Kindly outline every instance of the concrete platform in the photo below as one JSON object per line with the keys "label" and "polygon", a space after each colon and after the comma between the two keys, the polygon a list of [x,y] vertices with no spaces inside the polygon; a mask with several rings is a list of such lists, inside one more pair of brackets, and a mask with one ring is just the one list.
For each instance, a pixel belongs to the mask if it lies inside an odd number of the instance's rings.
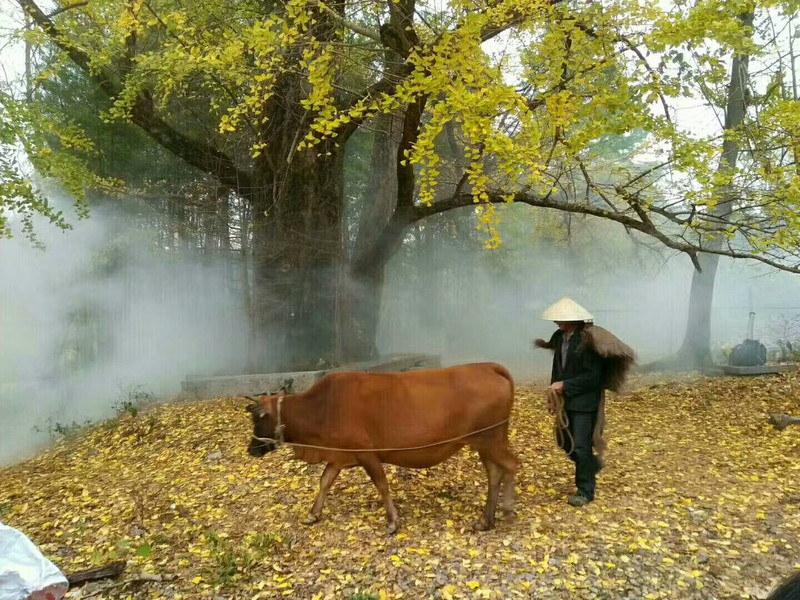
{"label": "concrete platform", "polygon": [[195,376],[182,382],[181,387],[183,392],[192,396],[196,399],[249,395],[275,392],[285,385],[290,386],[293,392],[303,391],[312,387],[314,383],[324,375],[325,371],[305,371],[297,372],[206,377]]}
{"label": "concrete platform", "polygon": [[325,373],[336,372],[360,371],[363,372],[399,372],[419,369],[436,368],[441,368],[441,357],[437,355],[417,354],[396,354],[384,358],[373,361],[368,361],[346,365],[342,367],[334,368],[325,371]]}
{"label": "concrete platform", "polygon": [[307,390],[326,374],[334,372],[356,371],[365,372],[398,372],[429,368],[440,368],[441,362],[439,355],[413,354],[397,354],[371,361],[361,362],[324,370],[226,376],[204,377],[197,375],[188,375],[181,385],[183,392],[197,399],[251,395],[263,393],[273,393],[286,385],[290,393],[301,393]]}
{"label": "concrete platform", "polygon": [[798,370],[797,364],[776,364],[772,365],[768,364],[759,366],[720,366],[720,368],[726,375],[749,376],[753,376],[775,374],[786,372],[793,372]]}

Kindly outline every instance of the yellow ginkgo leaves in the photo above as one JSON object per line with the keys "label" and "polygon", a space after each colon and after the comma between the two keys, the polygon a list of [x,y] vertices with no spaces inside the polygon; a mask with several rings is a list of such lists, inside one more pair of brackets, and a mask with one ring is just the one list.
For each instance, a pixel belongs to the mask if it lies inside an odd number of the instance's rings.
{"label": "yellow ginkgo leaves", "polygon": [[[800,396],[800,379],[795,374],[762,380],[677,378],[666,384],[641,380],[629,396],[608,398],[609,462],[600,475],[596,502],[576,511],[564,501],[572,491],[573,467],[554,443],[541,387],[519,386],[513,418],[514,446],[523,463],[517,482],[519,500],[515,519],[498,517],[497,530],[478,534],[471,529],[486,497],[486,476],[478,461],[466,451],[434,469],[414,472],[388,467],[387,472],[401,518],[401,533],[385,537],[380,499],[368,477],[360,470],[345,471],[329,494],[322,520],[311,528],[300,525],[317,492],[320,469],[292,460],[286,450],[257,461],[246,454],[250,426],[240,398],[159,407],[144,415],[95,428],[31,461],[0,470],[0,520],[22,530],[66,573],[121,559],[129,561],[125,575],[99,598],[281,598],[350,599],[601,598],[738,598],[754,578],[779,579],[796,570],[800,531],[800,427],[777,432],[766,421],[770,412],[796,412]],[[133,582],[140,573],[163,576],[161,581]]]}

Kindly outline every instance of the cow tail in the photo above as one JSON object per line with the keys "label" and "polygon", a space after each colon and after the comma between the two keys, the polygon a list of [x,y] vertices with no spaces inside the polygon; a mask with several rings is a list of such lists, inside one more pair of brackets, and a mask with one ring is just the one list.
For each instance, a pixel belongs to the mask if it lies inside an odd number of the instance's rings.
{"label": "cow tail", "polygon": [[515,387],[514,380],[510,372],[504,367],[498,364],[493,365],[495,372],[507,380],[509,384],[509,398],[512,404],[514,400],[514,391]]}

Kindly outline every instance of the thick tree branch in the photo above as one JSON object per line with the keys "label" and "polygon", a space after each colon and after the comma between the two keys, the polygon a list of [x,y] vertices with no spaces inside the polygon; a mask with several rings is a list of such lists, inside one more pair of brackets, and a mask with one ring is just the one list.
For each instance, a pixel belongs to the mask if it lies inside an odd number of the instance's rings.
{"label": "thick tree branch", "polygon": [[[559,197],[524,194],[516,194],[515,202],[537,207],[554,209],[569,213],[588,215],[619,223],[656,239],[666,246],[688,255],[695,265],[695,269],[699,267],[697,256],[699,252],[734,258],[754,260],[783,271],[800,273],[800,261],[796,264],[785,264],[779,257],[740,251],[731,247],[725,248],[704,247],[701,242],[692,242],[671,237],[662,231],[649,218],[646,223],[629,215],[582,203],[569,202]],[[409,224],[446,211],[475,205],[473,198],[469,193],[435,202],[430,206],[414,206],[413,217]],[[499,204],[506,202],[500,192],[489,193],[489,202]]]}
{"label": "thick tree branch", "polygon": [[[530,16],[516,11],[507,15],[507,19],[502,23],[489,23],[485,25],[481,32],[481,40],[485,42],[497,36],[511,28],[517,26]],[[550,7],[561,3],[564,0],[551,0],[549,3]],[[500,1],[490,8],[496,8],[504,2]]]}
{"label": "thick tree branch", "polygon": [[353,32],[376,42],[379,44],[383,44],[381,37],[379,32],[348,20],[321,1],[319,1],[319,4],[323,10],[337,22]]}
{"label": "thick tree branch", "polygon": [[390,17],[388,24],[393,37],[400,46],[394,48],[385,37],[386,32],[385,27],[381,27],[381,35],[385,39],[384,44],[396,52],[406,60],[410,54],[411,49],[420,45],[420,41],[414,28],[414,17],[416,4],[416,0],[387,0],[387,6]]}
{"label": "thick tree branch", "polygon": [[51,19],[56,16],[63,13],[73,9],[83,7],[88,5],[90,3],[87,1],[82,1],[60,7],[52,12],[46,18]]}
{"label": "thick tree branch", "polygon": [[[146,92],[140,94],[131,111],[131,120],[155,141],[199,170],[217,177],[224,185],[247,194],[253,187],[252,178],[249,172],[239,169],[229,157],[212,144],[203,143],[184,135],[156,114],[151,96]],[[109,98],[117,97],[123,90],[123,85],[109,68],[92,69],[90,57],[82,50],[73,44],[59,30],[54,23],[39,7],[33,0],[17,0],[19,5],[54,43],[80,68],[92,79]]]}
{"label": "thick tree branch", "polygon": [[361,253],[353,262],[350,267],[351,273],[357,277],[362,277],[385,265],[396,252],[402,242],[408,228],[415,220],[413,208],[397,208],[393,215],[376,240],[372,248]]}
{"label": "thick tree branch", "polygon": [[[396,52],[402,57],[407,58],[409,49],[414,46],[418,48],[419,54],[423,56],[434,52],[436,48],[435,43],[420,47],[420,42],[412,26],[415,4],[413,0],[401,1],[399,8],[394,6],[394,0],[389,0],[390,22],[381,30],[380,43]],[[383,94],[392,94],[397,88],[413,71],[413,67],[403,60],[399,68],[394,69],[357,96],[343,111],[348,111],[355,107]],[[525,15],[509,15],[507,20],[500,24],[487,24],[481,32],[481,41],[486,41],[524,21]],[[337,131],[340,143],[344,143],[371,114],[366,114],[361,117],[352,119]],[[387,34],[396,37],[399,27],[404,38],[399,39],[400,45],[388,43]],[[454,33],[463,24],[459,23],[449,33]],[[563,0],[551,0],[551,5],[556,5]]]}
{"label": "thick tree branch", "polygon": [[409,208],[413,206],[415,185],[414,167],[408,158],[409,154],[419,135],[422,116],[428,97],[421,97],[407,106],[403,123],[402,137],[397,152],[397,178],[398,182],[397,195],[397,207],[402,208]]}
{"label": "thick tree branch", "polygon": [[[413,70],[411,66],[404,62],[397,72],[387,73],[383,78],[373,84],[356,98],[350,102],[349,106],[343,109],[343,112],[348,112],[360,104],[368,104],[370,100],[378,97],[383,94],[392,94],[400,84]],[[368,113],[360,117],[353,118],[346,124],[340,127],[338,131],[339,143],[344,144],[349,138],[372,114]]]}

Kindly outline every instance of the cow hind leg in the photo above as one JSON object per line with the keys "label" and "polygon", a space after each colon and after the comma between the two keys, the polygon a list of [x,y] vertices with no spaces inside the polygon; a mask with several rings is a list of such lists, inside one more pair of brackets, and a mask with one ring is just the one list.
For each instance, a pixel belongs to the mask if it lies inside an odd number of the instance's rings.
{"label": "cow hind leg", "polygon": [[516,513],[515,507],[516,503],[516,498],[515,473],[506,471],[503,475],[502,480],[502,490],[501,509],[507,517],[513,517]]}
{"label": "cow hind leg", "polygon": [[373,455],[359,456],[359,462],[364,468],[380,493],[383,500],[387,518],[387,535],[393,534],[397,531],[398,525],[398,514],[390,494],[388,483],[383,467],[379,459]]}
{"label": "cow hind leg", "polygon": [[519,462],[517,458],[509,448],[507,440],[503,438],[485,446],[478,450],[482,460],[489,460],[498,466],[501,471],[501,509],[506,516],[515,516],[516,495],[515,475],[519,468]]}
{"label": "cow hind leg", "polygon": [[485,452],[481,451],[480,456],[487,473],[488,483],[488,488],[487,499],[482,519],[475,525],[475,529],[479,531],[486,531],[492,529],[495,523],[495,515],[498,502],[501,480],[503,476],[503,471],[501,467],[491,459],[488,456]]}
{"label": "cow hind leg", "polygon": [[519,462],[506,443],[499,445],[499,449],[492,453],[491,459],[503,470],[502,483],[502,494],[501,509],[506,516],[513,516],[515,512],[516,496],[515,475],[519,468]]}
{"label": "cow hind leg", "polygon": [[341,471],[341,467],[329,462],[326,466],[320,479],[320,490],[309,514],[304,521],[304,524],[309,525],[316,523],[320,519],[326,496],[333,483]]}

